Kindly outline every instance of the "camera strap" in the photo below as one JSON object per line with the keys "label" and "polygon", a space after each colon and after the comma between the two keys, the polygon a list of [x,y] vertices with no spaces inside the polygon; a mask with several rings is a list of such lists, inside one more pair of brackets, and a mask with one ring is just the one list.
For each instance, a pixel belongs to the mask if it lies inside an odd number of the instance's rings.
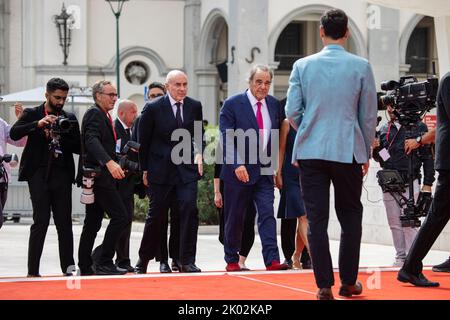
{"label": "camera strap", "polygon": [[393,143],[397,137],[400,131],[403,127],[401,125],[400,127],[397,131],[390,143],[389,142],[389,137],[391,128],[393,124],[392,122],[389,122],[388,131],[387,130],[386,140],[389,144],[389,145],[387,149],[388,150],[392,149],[391,148]]}

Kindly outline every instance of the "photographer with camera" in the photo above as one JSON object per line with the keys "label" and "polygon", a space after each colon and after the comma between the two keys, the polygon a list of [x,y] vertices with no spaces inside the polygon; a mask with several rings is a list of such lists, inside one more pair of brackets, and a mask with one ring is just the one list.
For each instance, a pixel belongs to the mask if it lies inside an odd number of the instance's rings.
{"label": "photographer with camera", "polygon": [[[374,159],[379,162],[383,169],[397,170],[405,183],[409,182],[409,160],[404,149],[404,144],[407,137],[405,128],[400,124],[392,106],[388,104],[387,111],[391,121],[381,127],[378,145],[374,150],[375,155]],[[390,192],[383,192],[383,200],[385,207],[388,221],[392,234],[396,255],[393,265],[401,267],[405,260],[408,252],[417,233],[417,229],[413,227],[403,227],[400,219],[403,209]],[[431,193],[431,186],[435,179],[434,172],[433,158],[430,146],[422,146],[419,150],[412,155],[413,162],[414,197],[416,200],[419,195],[419,189],[421,181],[421,167],[423,166],[424,175],[422,192],[426,192]],[[427,126],[419,120],[413,128],[412,136],[420,136],[427,131]],[[408,197],[409,191],[406,184],[403,196]]]}
{"label": "photographer with camera", "polygon": [[53,212],[53,218],[58,234],[60,261],[63,274],[70,274],[69,268],[75,265],[73,257],[72,208],[71,196],[75,173],[73,153],[80,154],[80,134],[78,122],[75,115],[63,110],[69,89],[68,85],[63,79],[53,78],[47,82],[45,97],[47,102],[37,107],[24,110],[23,114],[11,128],[10,138],[17,141],[27,136],[27,143],[23,152],[19,170],[19,181],[27,181],[29,188],[33,210],[33,222],[30,231],[28,254],[28,277],[39,277],[39,267],[46,234],[49,225],[51,212]]}
{"label": "photographer with camera", "polygon": [[[131,265],[129,254],[129,244],[131,232],[131,227],[134,211],[134,192],[135,184],[140,180],[140,176],[136,174],[139,168],[135,168],[136,170],[125,171],[126,174],[124,179],[118,181],[118,190],[127,211],[127,215],[129,222],[125,229],[120,236],[116,246],[116,266],[129,272],[134,272],[134,268]],[[134,122],[137,116],[137,106],[133,101],[127,100],[121,100],[118,104],[118,117],[114,122],[114,127],[117,133],[116,152],[119,158],[119,162],[122,168],[127,167],[126,161],[132,161],[129,165],[138,167],[138,163],[137,152],[135,161],[128,159],[129,147],[131,144],[131,133]],[[95,263],[101,254],[101,245],[94,250],[93,257]]]}
{"label": "photographer with camera", "polygon": [[[113,109],[117,99],[117,90],[109,81],[98,81],[92,88],[95,105],[88,109],[83,118],[82,125],[82,163],[79,167],[78,182],[83,175],[83,189],[93,188],[89,197],[82,198],[82,202],[86,204],[86,214],[82,233],[80,238],[79,251],[79,267],[82,275],[118,275],[125,274],[127,270],[116,267],[112,261],[119,238],[131,221],[118,188],[118,180],[125,179],[125,172],[118,163],[116,148],[118,137],[109,112]],[[111,218],[106,230],[102,244],[102,248],[98,258],[94,262],[91,255],[97,233],[101,228],[104,212]]]}
{"label": "photographer with camera", "polygon": [[[426,279],[422,272],[423,266],[422,261],[429,251],[437,238],[444,228],[450,218],[450,112],[450,71],[441,79],[437,96],[437,116],[436,139],[436,153],[435,168],[439,174],[433,201],[427,217],[423,225],[419,231],[407,256],[405,263],[398,274],[397,279],[402,282],[407,282],[419,287],[434,287],[439,286],[439,282],[433,282]],[[449,267],[449,263],[447,263],[447,268]]]}
{"label": "photographer with camera", "polygon": [[[28,138],[24,137],[18,141],[15,141],[10,138],[10,132],[11,126],[4,120],[0,117],[0,228],[2,227],[4,220],[3,211],[7,198],[8,183],[10,179],[10,167],[12,166],[14,159],[14,155],[10,155],[6,154],[7,150],[7,143],[16,146],[20,147],[24,147]],[[18,120],[20,118],[23,112],[23,107],[19,102],[14,105],[15,109],[15,114]]]}

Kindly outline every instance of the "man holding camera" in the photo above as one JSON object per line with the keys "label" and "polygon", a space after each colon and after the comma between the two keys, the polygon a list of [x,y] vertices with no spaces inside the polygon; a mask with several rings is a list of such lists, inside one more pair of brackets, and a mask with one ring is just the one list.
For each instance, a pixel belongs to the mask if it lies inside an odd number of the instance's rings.
{"label": "man holding camera", "polygon": [[58,234],[60,262],[62,273],[69,276],[74,265],[73,249],[72,216],[71,218],[72,205],[71,198],[75,172],[73,153],[80,154],[80,134],[78,122],[75,115],[63,110],[69,89],[68,85],[63,79],[55,78],[48,81],[45,94],[46,102],[37,107],[24,110],[23,114],[11,129],[10,134],[11,139],[18,140],[26,136],[28,140],[23,152],[19,170],[19,181],[27,181],[29,188],[33,210],[33,222],[30,231],[28,254],[28,277],[39,277],[39,267],[46,234],[50,220],[50,213],[53,212],[53,218]]}
{"label": "man holding camera", "polygon": [[[92,88],[95,105],[88,109],[83,118],[82,125],[82,160],[79,169],[79,182],[82,175],[91,177],[95,175],[93,187],[94,202],[86,204],[86,214],[79,247],[79,267],[82,275],[118,275],[125,274],[127,270],[116,267],[112,261],[118,241],[123,232],[131,222],[131,218],[127,215],[127,210],[118,189],[118,180],[125,179],[125,172],[117,162],[116,148],[118,137],[109,111],[113,109],[117,99],[117,91],[110,81],[98,81]],[[97,233],[101,228],[104,212],[111,218],[105,233],[99,258],[93,263],[91,253]],[[97,170],[98,174],[91,174]]]}
{"label": "man holding camera", "polygon": [[[422,261],[429,251],[437,238],[446,225],[450,218],[450,112],[450,72],[443,76],[440,83],[437,98],[437,116],[436,139],[436,151],[435,168],[439,173],[433,201],[427,217],[424,223],[419,231],[407,256],[404,264],[398,274],[397,279],[402,282],[407,282],[420,287],[437,287],[440,283],[429,281],[422,273],[423,266]],[[444,263],[441,267],[446,267]]]}
{"label": "man holding camera", "polygon": [[[408,172],[409,164],[409,159],[405,151],[404,146],[407,135],[407,130],[399,122],[392,106],[388,104],[387,111],[391,120],[380,129],[380,137],[375,146],[374,150],[379,156],[374,155],[374,159],[380,162],[382,169],[397,170],[405,183],[408,183],[411,174],[413,175],[414,185],[414,198],[417,199],[421,182],[421,171],[422,165],[424,174],[422,192],[431,193],[431,188],[435,179],[434,162],[430,146],[423,146],[416,152],[411,155],[413,160],[413,172]],[[392,194],[388,192],[383,192],[383,199],[386,211],[388,221],[392,234],[394,246],[396,250],[396,254],[394,266],[402,267],[417,232],[417,228],[408,226],[403,227],[400,219],[403,209],[397,202]],[[428,131],[427,127],[423,122],[418,121],[409,134],[420,137]],[[404,197],[408,198],[409,191],[408,186],[403,194]]]}

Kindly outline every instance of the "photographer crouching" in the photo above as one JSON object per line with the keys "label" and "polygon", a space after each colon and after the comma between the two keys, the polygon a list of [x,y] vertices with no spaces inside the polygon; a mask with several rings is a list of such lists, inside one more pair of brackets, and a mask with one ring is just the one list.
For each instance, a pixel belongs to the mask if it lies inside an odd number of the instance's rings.
{"label": "photographer crouching", "polygon": [[[119,191],[117,182],[125,178],[125,173],[119,164],[116,149],[118,138],[109,111],[113,109],[117,99],[117,91],[110,81],[98,81],[92,88],[95,105],[88,109],[83,118],[82,125],[82,163],[79,167],[78,181],[83,180],[83,189],[82,202],[86,204],[86,214],[79,246],[79,266],[81,275],[119,275],[124,274],[128,271],[117,267],[112,263],[116,246],[120,237],[131,221]],[[101,228],[104,212],[111,218],[105,233],[98,259],[93,260],[91,254],[97,233]]]}
{"label": "photographer crouching", "polygon": [[50,218],[51,211],[58,234],[59,253],[61,269],[63,274],[70,275],[75,264],[73,256],[72,207],[71,196],[75,173],[73,153],[80,154],[80,131],[76,116],[63,110],[69,89],[68,85],[63,79],[53,78],[47,82],[45,97],[47,101],[38,107],[23,110],[23,114],[10,130],[10,138],[16,141],[27,136],[27,142],[22,155],[19,170],[19,181],[27,181],[29,188],[33,210],[33,223],[30,229],[30,234],[28,252],[28,277],[39,277],[39,266]]}
{"label": "photographer crouching", "polygon": [[[408,138],[406,129],[400,124],[392,106],[388,104],[386,108],[390,121],[381,128],[379,140],[376,142],[374,152],[374,159],[379,162],[383,169],[397,170],[405,184],[405,190],[402,195],[407,199],[409,192],[408,182],[409,180],[409,160],[404,148],[405,140]],[[395,260],[393,266],[402,267],[409,250],[417,233],[417,228],[410,226],[402,226],[401,216],[406,204],[401,205],[392,194],[383,190],[383,200],[385,207],[389,226],[392,232],[393,242],[396,252]],[[417,202],[421,181],[421,167],[423,166],[424,177],[423,181],[422,192],[431,193],[431,188],[434,181],[434,161],[430,146],[423,145],[412,155],[413,159],[413,180],[414,198]],[[422,121],[418,121],[412,127],[411,136],[421,136],[428,131],[427,126]]]}

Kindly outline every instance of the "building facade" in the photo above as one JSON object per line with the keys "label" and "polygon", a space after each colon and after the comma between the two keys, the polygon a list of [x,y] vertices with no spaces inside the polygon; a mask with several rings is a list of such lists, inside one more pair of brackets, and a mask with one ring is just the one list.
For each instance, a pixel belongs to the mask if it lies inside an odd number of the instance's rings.
{"label": "building facade", "polygon": [[[212,125],[217,123],[220,104],[226,97],[247,88],[246,78],[250,66],[255,63],[269,64],[276,73],[272,93],[282,99],[286,94],[291,65],[295,60],[321,50],[322,46],[318,33],[320,15],[326,10],[337,7],[348,13],[351,37],[347,49],[351,52],[370,59],[377,83],[386,80],[396,80],[402,75],[414,74],[420,79],[447,72],[439,69],[448,66],[449,50],[439,50],[442,57],[438,56],[439,33],[435,32],[436,22],[434,18],[413,12],[374,5],[371,1],[355,0],[132,0],[125,2],[120,20],[120,72],[121,98],[133,99],[141,109],[144,104],[145,86],[154,81],[163,82],[170,69],[184,69],[189,76],[189,95],[203,102],[204,116]],[[0,0],[0,95],[26,90],[45,85],[48,79],[55,76],[63,77],[74,86],[86,87],[101,79],[107,79],[116,82],[116,20],[106,0]],[[375,169],[367,180],[368,198],[364,199],[366,224],[372,230],[364,233],[365,241],[389,244],[390,238],[382,201],[373,204],[370,198],[381,199],[381,194],[375,178]],[[64,58],[54,17],[62,12],[63,3],[74,19],[67,63],[63,65]],[[340,236],[335,219],[330,227],[334,236]],[[437,247],[450,249],[450,241],[443,241]],[[81,112],[76,115],[81,119]]]}

